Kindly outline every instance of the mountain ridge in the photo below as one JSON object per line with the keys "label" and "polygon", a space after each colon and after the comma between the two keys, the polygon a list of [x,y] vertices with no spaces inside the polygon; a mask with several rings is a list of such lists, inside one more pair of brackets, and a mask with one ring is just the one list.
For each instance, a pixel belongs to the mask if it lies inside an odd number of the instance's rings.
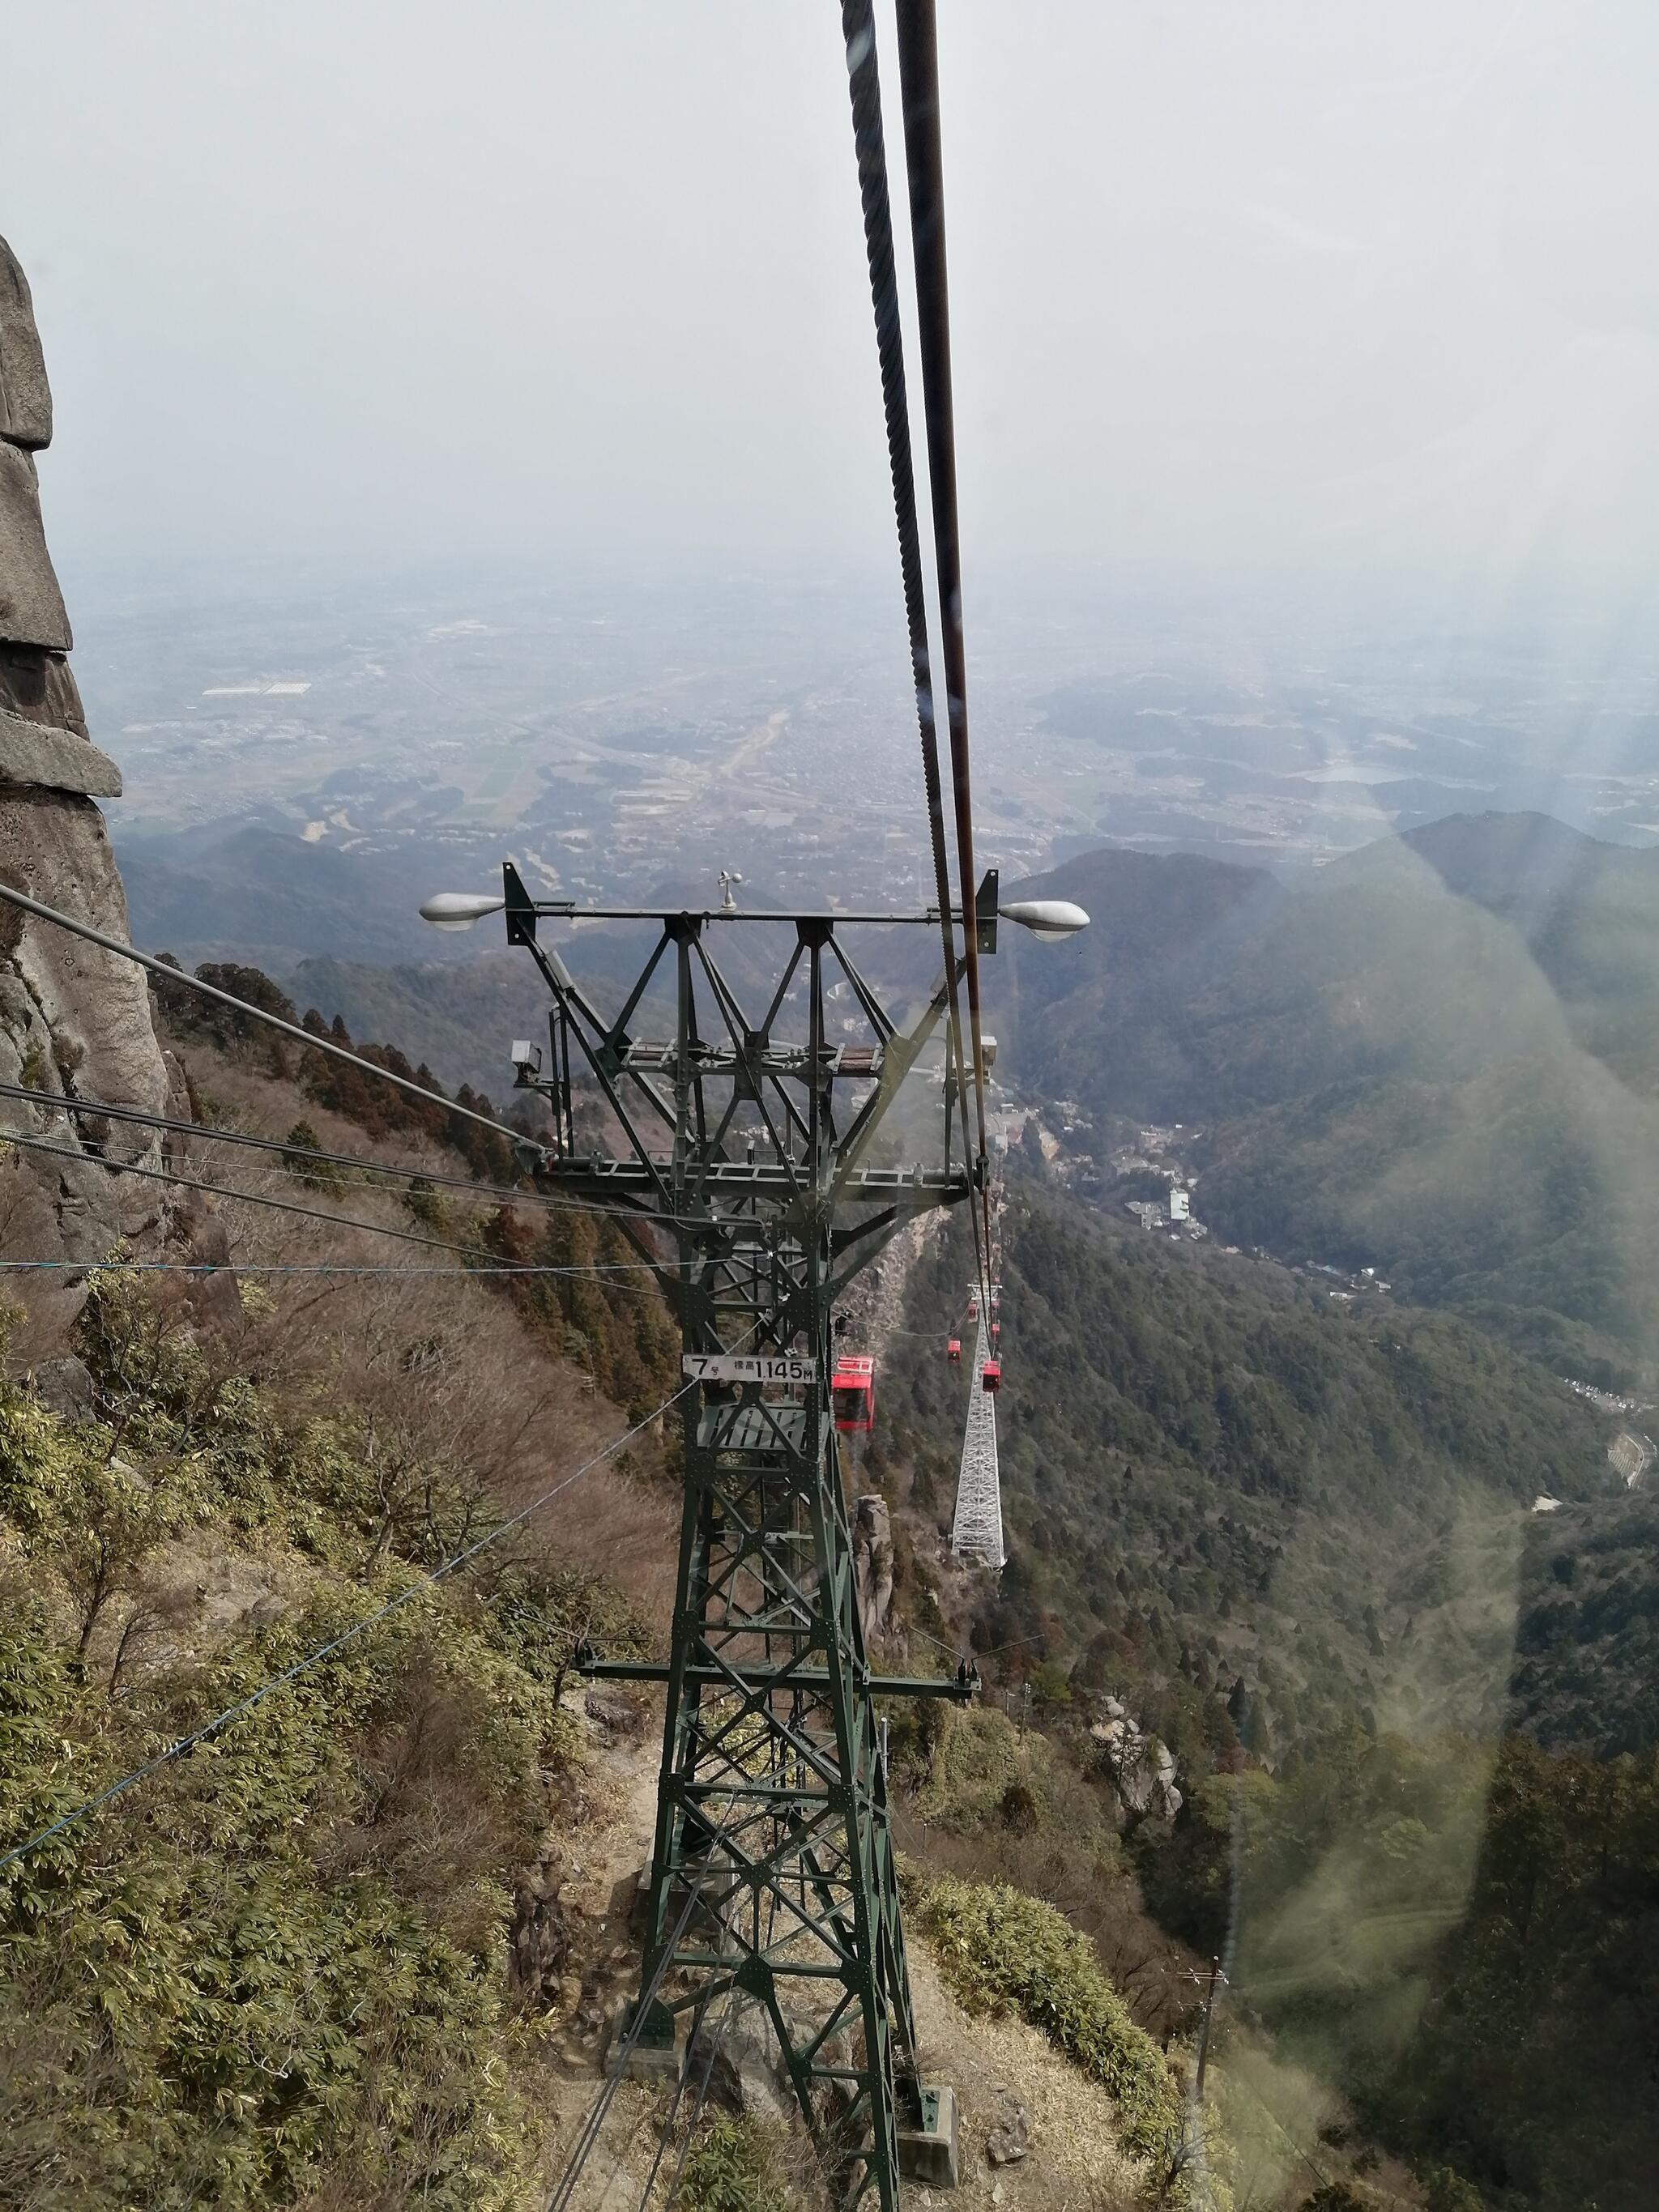
{"label": "mountain ridge", "polygon": [[[1008,1066],[1024,1085],[1085,1103],[1100,1122],[1099,1166],[1136,1119],[1204,1127],[1193,1160],[1203,1217],[1230,1237],[1297,1258],[1382,1267],[1412,1297],[1461,1305],[1558,1362],[1659,1362],[1659,1305],[1646,1260],[1659,1231],[1659,1051],[1650,1015],[1659,961],[1659,858],[1599,843],[1536,817],[1463,816],[1364,848],[1292,891],[1220,862],[1225,924],[1194,933],[1179,921],[1189,885],[1171,863],[1107,852],[1067,864],[1021,890],[1096,901],[1107,925],[1084,933],[1045,970],[1044,948],[1015,945]],[[1563,860],[1545,896],[1528,860],[1547,849]],[[1133,896],[1133,927],[1115,927]]]}

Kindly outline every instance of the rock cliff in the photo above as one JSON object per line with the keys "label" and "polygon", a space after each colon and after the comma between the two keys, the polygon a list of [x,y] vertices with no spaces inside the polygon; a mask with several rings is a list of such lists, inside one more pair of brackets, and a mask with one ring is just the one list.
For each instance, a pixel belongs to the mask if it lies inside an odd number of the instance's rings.
{"label": "rock cliff", "polygon": [[[92,742],[68,658],[72,635],[43,532],[36,456],[52,437],[52,398],[27,280],[5,241],[0,238],[0,880],[120,939],[128,935],[125,899],[96,799],[120,793],[116,764]],[[170,1075],[153,1030],[143,972],[116,957],[0,902],[0,1079],[52,1094],[168,1112]],[[0,1242],[7,1257],[97,1261],[121,1239],[144,1238],[161,1220],[164,1184],[111,1172],[108,1162],[160,1165],[159,1139],[136,1126],[66,1115],[0,1099],[0,1129],[22,1132],[62,1147],[62,1157],[10,1146],[0,1159]]]}

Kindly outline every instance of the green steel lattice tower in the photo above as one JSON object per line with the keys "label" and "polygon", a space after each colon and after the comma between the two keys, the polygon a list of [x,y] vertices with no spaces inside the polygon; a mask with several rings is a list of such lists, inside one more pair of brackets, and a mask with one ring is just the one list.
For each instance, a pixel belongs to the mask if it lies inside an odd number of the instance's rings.
{"label": "green steel lattice tower", "polygon": [[[623,1209],[628,1231],[657,1270],[683,1326],[684,1490],[671,1656],[665,1668],[584,1658],[589,1674],[665,1681],[666,1707],[637,2028],[644,2047],[672,2050],[680,2014],[696,2025],[730,1991],[763,2008],[838,2197],[849,2204],[873,2185],[886,2212],[897,2204],[902,2135],[925,2162],[941,2120],[939,2094],[920,2083],[875,1693],[966,1695],[963,1683],[872,1677],[865,1650],[831,1391],[836,1297],[917,1209],[967,1198],[975,1179],[951,1160],[952,1060],[946,1034],[939,1165],[870,1165],[875,1133],[940,1018],[947,999],[943,975],[915,1027],[902,1035],[842,942],[849,917],[611,910],[614,920],[655,924],[655,945],[616,1017],[604,1018],[537,927],[574,909],[532,899],[512,866],[505,870],[508,941],[528,947],[551,994],[546,1072],[520,1063],[520,1083],[549,1100],[558,1144],[541,1171],[545,1186]],[[752,1020],[711,954],[710,939],[741,924],[747,951],[781,945],[765,1010]],[[579,1151],[572,1069],[592,1078],[624,1141],[610,1155]],[[850,989],[863,1040],[831,1041],[825,1002],[834,983]],[[672,1036],[652,1041],[633,1032],[643,1008],[672,1000]],[[995,878],[977,902],[980,948],[994,950]],[[719,1906],[686,1911],[692,1887],[706,1887],[718,1867]],[[938,924],[937,915],[860,918]]]}

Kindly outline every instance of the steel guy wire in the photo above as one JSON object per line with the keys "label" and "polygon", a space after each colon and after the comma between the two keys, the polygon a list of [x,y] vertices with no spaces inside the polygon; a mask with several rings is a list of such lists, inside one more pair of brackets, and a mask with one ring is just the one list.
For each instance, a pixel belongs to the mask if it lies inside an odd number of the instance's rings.
{"label": "steel guy wire", "polygon": [[325,1036],[319,1036],[204,981],[29,896],[0,881],[0,899],[80,937],[161,977],[169,983],[181,985],[276,1029],[304,1046],[343,1060],[428,1103],[476,1123],[517,1144],[525,1141],[520,1131],[451,1100],[411,1079],[402,1077]]}
{"label": "steel guy wire", "polygon": [[[704,1226],[698,1218],[621,1206],[609,1206],[548,1192],[476,1182],[469,1177],[447,1174],[413,1164],[383,1163],[355,1154],[336,1153],[295,1146],[280,1139],[84,1099],[77,1100],[24,1086],[0,1083],[0,1095],[26,1102],[42,1110],[82,1113],[173,1131],[187,1136],[281,1153],[285,1158],[363,1170],[382,1176],[423,1181],[437,1187],[459,1190],[477,1199],[498,1199],[502,1204],[672,1226]],[[82,1155],[115,1170],[123,1165],[98,1155]],[[362,1183],[363,1188],[385,1188],[383,1185]]]}
{"label": "steel guy wire", "polygon": [[[663,2212],[670,2212],[677,2199],[689,2156],[691,2142],[708,2098],[719,2045],[714,2034],[710,2033],[702,2080],[680,2147],[676,2166],[664,2203]],[[650,2190],[654,2181],[666,2141],[665,2134],[641,2199],[639,2212],[646,2212]],[[738,1991],[735,1984],[730,1992],[725,2017],[728,2028],[735,2013]],[[679,2101],[678,2091],[667,2124],[671,2128]]]}
{"label": "steel guy wire", "polygon": [[714,1870],[714,1855],[736,1815],[735,1798],[712,1836],[705,1855],[705,1865],[686,1899],[672,1934],[662,1948],[651,1977],[635,2002],[632,2021],[621,2045],[610,2063],[606,2078],[587,2113],[564,2169],[547,2203],[546,2212],[567,2212],[576,2185],[597,2141],[623,2078],[623,2067],[642,2035],[648,2005],[653,1999]]}
{"label": "steel guy wire", "polygon": [[155,1261],[114,1258],[94,1261],[55,1259],[0,1259],[0,1273],[62,1272],[81,1273],[174,1273],[207,1277],[217,1274],[287,1277],[441,1278],[453,1280],[459,1277],[585,1277],[619,1273],[658,1273],[647,1263],[599,1263],[564,1266],[524,1263],[470,1264],[463,1269],[437,1265],[248,1262],[238,1259],[213,1262]]}
{"label": "steel guy wire", "polygon": [[[650,2197],[671,2136],[690,2075],[692,2049],[704,2026],[711,1999],[705,1990],[688,2027],[684,2062],[639,2202],[638,2212],[647,2212]],[[702,2084],[696,2098],[675,2170],[662,2211],[669,2212],[675,2201],[693,2134],[707,2099],[719,2043],[711,2033]],[[736,2013],[739,1990],[734,1979],[728,1990],[724,2024],[728,2030]],[[777,1900],[775,1892],[768,1899],[767,1945],[769,1948],[775,1928]],[[735,1797],[720,1823],[722,1834],[735,1811]],[[770,1771],[776,1773],[775,1750]]]}
{"label": "steel guy wire", "polygon": [[[437,1187],[459,1189],[477,1199],[495,1199],[514,1205],[623,1212],[629,1210],[589,1208],[577,1201],[530,1189],[480,1182],[412,1164],[386,1163],[356,1155],[295,1145],[284,1139],[82,1097],[72,1097],[23,1085],[0,1082],[0,1096],[28,1103],[40,1111],[106,1119],[168,1131],[192,1138],[281,1154],[285,1159],[362,1170],[378,1176],[420,1180]],[[362,1188],[385,1187],[366,1182]]]}
{"label": "steel guy wire", "polygon": [[[711,2033],[702,2075],[662,2210],[670,2212],[676,2201],[689,2155],[691,2141],[708,2098],[719,2043]],[[702,2027],[709,2001],[705,1997],[688,2030],[685,2071],[682,2075],[641,2199],[638,2212],[647,2212],[648,2202],[689,2075],[692,2045]],[[724,2025],[728,2031],[736,2014],[740,1987],[734,1979],[726,1994]],[[776,1923],[777,1899],[775,1892],[768,1899],[767,1946],[770,1947]]]}
{"label": "steel guy wire", "polygon": [[685,1930],[712,1868],[713,1842],[708,1853],[710,1863],[690,1891],[646,1988],[636,1999],[631,2021],[617,2050],[607,2058],[605,2077],[584,2118],[564,2166],[546,2203],[545,2212],[567,2212],[586,2163],[597,2144],[623,2075],[625,2065],[642,2035],[647,2009],[666,1972],[668,1962]]}
{"label": "steel guy wire", "polygon": [[[452,1253],[465,1260],[486,1248],[465,1245],[392,1225],[370,1223],[291,1200],[185,1176],[172,1171],[109,1160],[93,1161],[113,1173],[134,1176],[313,1220],[337,1229],[386,1237]],[[0,1129],[0,1144],[15,1143],[46,1155],[82,1164],[88,1164],[88,1155],[53,1144],[47,1139],[11,1129]],[[522,1268],[510,1272],[531,1272],[529,1262]]]}

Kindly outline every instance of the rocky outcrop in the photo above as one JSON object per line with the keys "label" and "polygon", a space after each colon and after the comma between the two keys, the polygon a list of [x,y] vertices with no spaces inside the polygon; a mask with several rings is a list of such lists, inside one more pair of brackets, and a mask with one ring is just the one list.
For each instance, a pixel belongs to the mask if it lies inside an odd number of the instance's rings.
{"label": "rocky outcrop", "polygon": [[561,1899],[562,1881],[556,1852],[546,1850],[515,1885],[507,1940],[509,1978],[515,1990],[535,2007],[550,2010],[559,1999],[572,1948],[573,1912]]}
{"label": "rocky outcrop", "polygon": [[1157,1738],[1143,1730],[1118,1698],[1109,1695],[1100,1700],[1100,1717],[1091,1725],[1090,1735],[1101,1747],[1104,1763],[1124,1811],[1133,1816],[1172,1821],[1184,1801],[1176,1784],[1176,1764],[1170,1750]]}
{"label": "rocky outcrop", "polygon": [[986,2153],[988,2163],[1000,2166],[1022,2162],[1029,2154],[1031,2141],[1031,2123],[1028,2108],[1011,2091],[1002,2090],[998,2096],[997,2118],[987,2133]]}
{"label": "rocky outcrop", "polygon": [[47,788],[90,797],[118,797],[122,789],[119,772],[112,760],[84,737],[76,736],[66,728],[51,728],[0,710],[0,784]]}
{"label": "rocky outcrop", "polygon": [[894,1553],[890,1511],[886,1500],[878,1492],[859,1497],[852,1533],[855,1589],[866,1642],[884,1636],[889,1626],[894,1588]]}
{"label": "rocky outcrop", "polygon": [[[119,794],[119,770],[91,740],[68,658],[72,635],[44,534],[35,455],[52,437],[52,401],[27,284],[10,249],[0,239],[0,880],[123,939],[129,931],[125,897],[96,798]],[[0,1079],[56,1096],[89,1097],[162,1114],[173,1110],[167,1071],[155,1035],[143,973],[117,957],[0,902]],[[0,1127],[44,1138],[58,1153],[10,1147],[0,1165],[0,1242],[8,1257],[97,1261],[121,1239],[142,1239],[161,1224],[165,1184],[110,1172],[110,1162],[161,1165],[159,1139],[137,1126],[71,1116],[0,1100]]]}

